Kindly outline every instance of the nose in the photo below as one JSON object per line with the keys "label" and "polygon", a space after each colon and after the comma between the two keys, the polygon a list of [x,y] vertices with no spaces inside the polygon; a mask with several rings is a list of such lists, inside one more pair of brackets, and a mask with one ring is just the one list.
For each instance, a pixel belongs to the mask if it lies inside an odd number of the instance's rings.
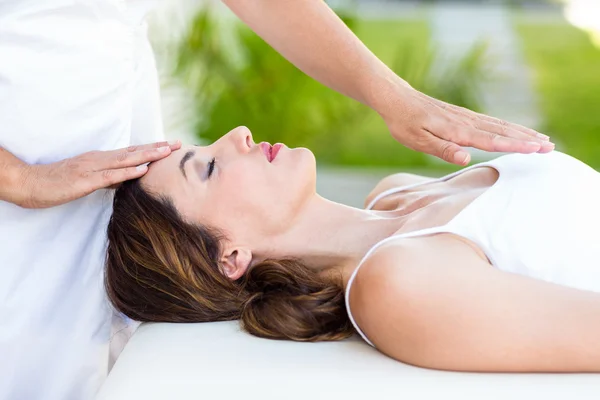
{"label": "nose", "polygon": [[250,151],[254,145],[254,141],[253,140],[251,131],[247,127],[243,126],[239,126],[230,132],[230,138],[233,142],[238,150],[242,153],[246,153]]}

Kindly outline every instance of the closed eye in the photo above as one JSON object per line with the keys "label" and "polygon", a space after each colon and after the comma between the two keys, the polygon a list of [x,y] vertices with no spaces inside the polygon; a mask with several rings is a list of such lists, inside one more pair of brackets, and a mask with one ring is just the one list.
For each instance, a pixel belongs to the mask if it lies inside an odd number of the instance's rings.
{"label": "closed eye", "polygon": [[208,178],[210,178],[214,170],[214,169],[216,162],[216,158],[212,158],[208,165]]}

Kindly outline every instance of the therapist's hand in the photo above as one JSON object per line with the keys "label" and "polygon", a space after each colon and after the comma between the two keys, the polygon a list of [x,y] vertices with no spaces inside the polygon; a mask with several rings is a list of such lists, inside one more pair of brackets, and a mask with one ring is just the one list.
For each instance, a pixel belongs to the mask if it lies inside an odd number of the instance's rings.
{"label": "therapist's hand", "polygon": [[148,168],[143,164],[164,158],[181,147],[181,143],[177,141],[172,143],[162,142],[125,148],[111,151],[93,151],[55,163],[43,165],[30,165],[23,167],[19,178],[18,197],[12,202],[24,208],[47,208],[63,204],[85,196],[99,189],[112,187],[124,181],[141,177],[147,172]]}
{"label": "therapist's hand", "polygon": [[375,108],[384,119],[392,135],[397,141],[414,150],[431,154],[453,164],[466,165],[470,160],[470,154],[460,146],[466,146],[492,152],[543,153],[552,151],[554,147],[547,136],[525,127],[481,114],[434,99],[414,89],[406,84],[397,84],[391,89],[385,90],[386,94]]}

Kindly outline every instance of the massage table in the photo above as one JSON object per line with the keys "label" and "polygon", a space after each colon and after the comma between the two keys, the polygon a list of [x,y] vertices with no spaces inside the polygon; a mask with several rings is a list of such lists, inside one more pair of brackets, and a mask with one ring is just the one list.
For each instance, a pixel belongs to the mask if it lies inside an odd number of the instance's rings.
{"label": "massage table", "polygon": [[98,395],[97,400],[220,399],[252,400],[381,399],[504,399],[551,400],[600,399],[600,374],[528,374],[464,373],[430,370],[407,365],[387,357],[369,346],[357,337],[338,342],[305,343],[260,339],[241,331],[238,322],[216,322],[212,323],[182,324],[148,323],[140,326],[121,354]]}

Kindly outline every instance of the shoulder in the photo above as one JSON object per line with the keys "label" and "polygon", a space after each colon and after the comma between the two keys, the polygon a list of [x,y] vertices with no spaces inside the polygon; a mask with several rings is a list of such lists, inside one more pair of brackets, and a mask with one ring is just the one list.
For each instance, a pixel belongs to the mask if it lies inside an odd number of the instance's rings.
{"label": "shoulder", "polygon": [[432,178],[424,176],[408,173],[403,172],[387,176],[380,180],[373,190],[369,193],[365,200],[364,207],[366,207],[380,194],[390,189],[414,184],[427,181]]}
{"label": "shoulder", "polygon": [[431,251],[436,242],[440,245],[438,237],[432,236],[428,237],[422,237],[393,240],[378,247],[364,262],[360,267],[353,282],[350,301],[359,309],[368,305],[372,305],[376,302],[389,300],[386,296],[408,295],[407,291],[401,289],[415,288],[416,280],[421,279],[426,275],[428,270],[443,258],[444,250],[436,247],[436,251]]}
{"label": "shoulder", "polygon": [[[434,263],[436,256],[423,238],[393,240],[377,248],[360,267],[348,292],[348,304],[355,322],[368,339],[380,350],[386,353],[385,348],[390,341],[394,342],[402,339],[406,339],[415,325],[419,325],[414,318],[424,295],[426,293],[427,271],[432,269],[425,266]],[[391,332],[390,328],[395,325],[402,325],[404,332],[402,337]]]}
{"label": "shoulder", "polygon": [[600,322],[588,316],[600,313],[600,294],[559,285],[525,276],[501,271],[489,265],[463,243],[448,236],[441,239],[436,235],[427,238],[400,239],[398,243],[381,246],[356,274],[356,285],[349,294],[350,307],[356,323],[378,350],[391,357],[406,363],[428,368],[459,371],[520,372],[590,372],[599,370],[600,345],[597,339],[600,334]]}
{"label": "shoulder", "polygon": [[349,301],[352,312],[359,326],[377,326],[380,320],[378,314],[389,315],[390,308],[395,308],[399,303],[410,302],[415,298],[419,297],[428,276],[435,265],[442,261],[444,251],[431,251],[434,244],[440,238],[430,237],[413,238],[393,240],[380,246],[364,261],[356,275],[349,293]]}
{"label": "shoulder", "polygon": [[375,344],[379,350],[398,359],[410,360],[414,352],[428,347],[436,339],[434,332],[431,337],[425,334],[439,324],[437,315],[440,305],[446,303],[461,286],[452,280],[451,275],[460,275],[457,271],[467,269],[472,265],[479,265],[483,261],[464,243],[456,239],[451,235],[441,234],[432,236],[402,239],[386,243],[380,247],[366,260],[357,273],[349,294],[349,304],[355,321],[371,342]]}

